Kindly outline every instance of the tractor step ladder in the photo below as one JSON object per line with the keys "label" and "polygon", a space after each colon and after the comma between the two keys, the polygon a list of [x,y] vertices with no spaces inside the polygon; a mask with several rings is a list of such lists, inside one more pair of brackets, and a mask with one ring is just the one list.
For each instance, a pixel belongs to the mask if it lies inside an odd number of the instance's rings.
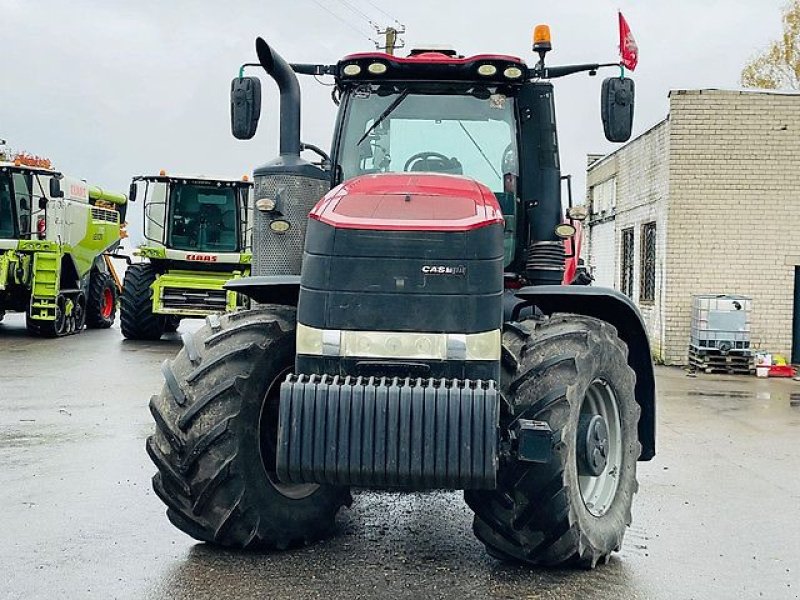
{"label": "tractor step ladder", "polygon": [[37,253],[34,255],[33,268],[34,274],[31,307],[31,318],[45,320],[54,320],[56,311],[57,299],[59,292],[60,258],[59,253]]}

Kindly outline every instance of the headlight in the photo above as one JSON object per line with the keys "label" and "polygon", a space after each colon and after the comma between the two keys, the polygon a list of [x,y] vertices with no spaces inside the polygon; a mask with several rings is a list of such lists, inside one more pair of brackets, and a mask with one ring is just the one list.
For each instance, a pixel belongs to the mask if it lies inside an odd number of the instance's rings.
{"label": "headlight", "polygon": [[256,208],[260,211],[271,211],[275,209],[276,205],[276,201],[271,198],[260,198],[255,203]]}
{"label": "headlight", "polygon": [[368,70],[371,74],[380,75],[386,73],[388,68],[386,64],[378,62],[374,62],[376,63],[372,63],[368,66]]}
{"label": "headlight", "polygon": [[491,331],[475,334],[470,334],[466,336],[466,360],[499,360],[501,355],[501,334],[500,330],[493,330]]}
{"label": "headlight", "polygon": [[563,239],[570,238],[576,234],[576,228],[572,225],[568,223],[562,223],[557,225],[554,231],[557,236]]}
{"label": "headlight", "polygon": [[359,75],[361,71],[361,67],[357,64],[347,64],[343,69],[344,75],[349,76],[355,76]]}
{"label": "headlight", "polygon": [[497,330],[473,334],[396,332],[338,330],[322,330],[299,324],[297,328],[297,354],[369,358],[444,360],[500,360],[501,332]]}
{"label": "headlight", "polygon": [[270,230],[278,234],[284,234],[291,229],[291,222],[281,219],[277,219],[270,222],[269,225]]}
{"label": "headlight", "polygon": [[483,64],[478,67],[477,71],[479,75],[484,76],[494,76],[497,72],[497,66],[490,64]]}
{"label": "headlight", "polygon": [[341,355],[348,357],[381,358],[409,358],[445,360],[447,354],[445,334],[425,333],[390,332],[374,332],[342,331],[342,344]]}
{"label": "headlight", "polygon": [[323,330],[310,327],[298,323],[296,331],[296,350],[298,354],[322,355],[323,345]]}
{"label": "headlight", "polygon": [[518,67],[513,66],[505,69],[504,72],[504,76],[509,79],[516,79],[521,78],[523,74],[522,70]]}

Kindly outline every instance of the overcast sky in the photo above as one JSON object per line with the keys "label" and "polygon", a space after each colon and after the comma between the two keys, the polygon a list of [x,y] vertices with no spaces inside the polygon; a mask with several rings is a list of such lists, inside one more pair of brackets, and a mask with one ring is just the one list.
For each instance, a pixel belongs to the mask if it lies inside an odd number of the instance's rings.
{"label": "overcast sky", "polygon": [[[0,92],[0,136],[12,147],[51,158],[59,170],[111,189],[126,190],[132,175],[159,171],[240,176],[277,153],[278,100],[275,86],[265,80],[261,125],[254,140],[240,142],[230,136],[228,87],[240,64],[255,59],[254,38],[260,34],[289,61],[332,63],[348,53],[372,49],[365,36],[338,21],[311,0],[177,1],[0,0],[3,64]],[[617,9],[622,8],[640,48],[640,62],[635,74],[637,97],[634,136],[666,117],[668,90],[684,88],[736,88],[743,64],[779,35],[782,0],[573,0],[566,1],[508,0],[497,2],[410,0],[371,0],[409,27],[405,38],[409,47],[426,43],[449,44],[465,55],[490,52],[516,54],[533,65],[530,43],[532,26],[543,21],[552,27],[554,51],[548,56],[548,64],[617,61]],[[563,171],[576,175],[576,197],[583,197],[585,154],[614,150],[604,139],[598,109],[601,77],[590,78],[584,73],[556,81],[556,100]],[[329,146],[335,110],[326,87],[303,77],[303,141]],[[338,0],[318,0],[356,28],[368,32],[368,26]],[[381,23],[388,19],[365,0],[344,0]]]}

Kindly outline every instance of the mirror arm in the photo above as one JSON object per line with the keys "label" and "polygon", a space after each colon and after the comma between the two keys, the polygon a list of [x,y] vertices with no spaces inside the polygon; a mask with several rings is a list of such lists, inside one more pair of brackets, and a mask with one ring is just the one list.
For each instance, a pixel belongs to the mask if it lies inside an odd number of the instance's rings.
{"label": "mirror arm", "polygon": [[239,79],[243,78],[244,74],[245,68],[252,67],[260,67],[260,63],[245,63],[240,66],[239,71]]}
{"label": "mirror arm", "polygon": [[303,75],[311,75],[316,76],[333,75],[337,75],[337,65],[327,65],[309,64],[291,63],[290,66],[295,73]]}
{"label": "mirror arm", "polygon": [[619,67],[620,63],[590,63],[586,64],[567,65],[552,67],[541,67],[538,65],[528,71],[528,78],[549,79],[557,78],[581,72],[588,72],[592,74],[600,68],[615,67]]}
{"label": "mirror arm", "polygon": [[[337,73],[337,65],[324,65],[314,64],[292,63],[289,65],[296,74],[318,76],[331,75],[335,76]],[[244,77],[245,68],[256,67],[261,67],[260,63],[243,63],[239,69],[239,78]]]}

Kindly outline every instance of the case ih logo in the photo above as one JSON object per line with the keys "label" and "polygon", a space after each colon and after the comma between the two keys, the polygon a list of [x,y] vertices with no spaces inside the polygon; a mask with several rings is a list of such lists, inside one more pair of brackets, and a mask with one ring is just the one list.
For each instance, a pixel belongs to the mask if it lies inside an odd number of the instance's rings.
{"label": "case ih logo", "polygon": [[421,268],[422,273],[426,275],[445,275],[464,276],[466,273],[466,267],[462,265],[456,266],[430,265],[426,265]]}
{"label": "case ih logo", "polygon": [[186,258],[190,261],[211,262],[216,262],[219,258],[215,255],[193,254],[188,254]]}

